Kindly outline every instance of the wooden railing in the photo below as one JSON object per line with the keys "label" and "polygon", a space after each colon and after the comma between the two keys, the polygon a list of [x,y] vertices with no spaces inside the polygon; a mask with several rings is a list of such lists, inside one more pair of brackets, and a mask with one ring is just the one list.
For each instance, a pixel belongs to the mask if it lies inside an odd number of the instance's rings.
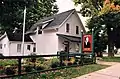
{"label": "wooden railing", "polygon": [[[85,59],[88,58],[92,60],[92,61],[88,63],[93,63],[93,57],[89,57],[92,55],[88,54],[84,54],[76,53],[72,53],[66,54],[68,53],[62,53],[60,52],[55,55],[42,55],[28,56],[6,56],[0,57],[0,60],[14,59],[17,60],[18,63],[17,68],[17,74],[13,75],[0,75],[0,78],[8,78],[12,77],[21,76],[28,74],[32,74],[37,73],[49,71],[56,70],[63,68],[69,67],[73,66],[80,66],[81,64],[81,66],[85,64],[86,64]],[[22,73],[22,59],[27,58],[40,58],[40,57],[44,58],[48,57],[47,58],[51,57],[55,57],[59,59],[60,63],[59,62],[60,66],[59,67],[45,70],[37,71],[26,73]],[[72,57],[77,58],[75,59],[80,59],[80,63],[74,65],[70,65],[70,66],[69,65],[65,66],[62,65],[63,61],[63,58],[66,57],[66,61],[67,60]]]}

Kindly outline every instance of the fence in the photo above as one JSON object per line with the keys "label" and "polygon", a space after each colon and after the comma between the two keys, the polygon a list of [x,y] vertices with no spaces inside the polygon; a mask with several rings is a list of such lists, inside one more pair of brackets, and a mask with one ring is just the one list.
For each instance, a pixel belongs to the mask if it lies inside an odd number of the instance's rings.
{"label": "fence", "polygon": [[[0,57],[0,61],[13,60],[14,60],[18,63],[15,65],[18,65],[13,68],[16,69],[17,72],[15,74],[11,74],[10,76],[10,74],[6,75],[4,71],[5,70],[4,66],[3,68],[1,68],[0,78],[8,78],[12,77],[21,76],[28,74],[32,74],[36,73],[45,72],[49,71],[56,70],[63,68],[74,66],[78,66],[90,63],[94,63],[94,60],[91,54],[87,54],[73,53],[75,54],[71,53],[68,54],[64,52],[60,52],[60,53],[55,54],[57,55],[42,55],[26,56],[6,56]],[[30,72],[26,72],[22,71],[24,70],[24,68],[23,64],[25,64],[24,61],[25,60],[27,60],[27,62],[25,63],[29,63],[31,62],[33,63],[31,64],[35,66],[32,66],[34,68],[36,68],[36,59],[38,59],[38,62],[46,63],[43,65],[47,65],[49,64],[48,60],[49,62],[51,58],[52,59],[55,58],[60,61],[56,62],[55,60],[52,60],[52,62],[55,62],[51,64],[53,65],[51,66],[52,68],[43,69],[34,71],[33,70]],[[44,60],[43,62],[41,59],[42,57]],[[32,61],[28,61],[30,59],[32,59]],[[28,69],[32,69],[30,68],[32,67],[28,67]],[[71,63],[68,61],[72,61],[72,63]],[[64,63],[67,62],[66,64]],[[1,62],[0,64],[2,64]]]}

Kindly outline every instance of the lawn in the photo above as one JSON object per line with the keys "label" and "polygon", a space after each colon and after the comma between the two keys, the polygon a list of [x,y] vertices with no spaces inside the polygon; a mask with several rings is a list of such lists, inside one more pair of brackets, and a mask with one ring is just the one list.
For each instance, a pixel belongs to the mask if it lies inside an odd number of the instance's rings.
{"label": "lawn", "polygon": [[102,57],[103,61],[110,62],[120,62],[120,57],[103,57],[103,59]]}
{"label": "lawn", "polygon": [[[20,78],[23,79],[71,79],[85,74],[99,70],[105,68],[109,66],[94,64],[90,65],[87,65],[76,67],[67,68],[58,70],[56,71],[52,71],[44,73],[31,75],[32,74],[28,75],[27,75],[23,77]],[[14,79],[16,79],[15,77]]]}

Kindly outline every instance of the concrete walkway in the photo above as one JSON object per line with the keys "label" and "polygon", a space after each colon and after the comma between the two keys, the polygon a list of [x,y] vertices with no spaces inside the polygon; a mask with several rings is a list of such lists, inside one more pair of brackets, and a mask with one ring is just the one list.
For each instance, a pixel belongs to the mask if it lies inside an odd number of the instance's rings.
{"label": "concrete walkway", "polygon": [[112,62],[107,62],[99,61],[99,63],[98,64],[111,65],[110,67],[97,71],[84,75],[76,78],[72,78],[75,79],[120,79],[120,63]]}

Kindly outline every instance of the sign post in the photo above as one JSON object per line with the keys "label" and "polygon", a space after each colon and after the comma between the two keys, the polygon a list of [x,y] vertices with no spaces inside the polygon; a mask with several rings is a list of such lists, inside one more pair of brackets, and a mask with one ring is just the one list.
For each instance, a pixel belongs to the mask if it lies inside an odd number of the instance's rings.
{"label": "sign post", "polygon": [[81,41],[81,44],[79,52],[82,53],[83,53],[82,43],[83,41],[83,30],[81,30],[81,36],[80,34],[81,39],[80,37]]}
{"label": "sign post", "polygon": [[93,63],[96,63],[96,59],[94,49],[94,31],[92,29],[92,34],[85,34],[81,36],[83,36],[82,39],[82,52],[85,54],[89,54],[92,59]]}
{"label": "sign post", "polygon": [[86,53],[91,53],[92,51],[92,35],[90,34],[87,34],[83,35],[83,40],[82,44],[83,52]]}
{"label": "sign post", "polygon": [[96,63],[96,58],[94,50],[94,29],[92,29],[92,53],[93,57],[92,55],[93,59],[93,63]]}
{"label": "sign post", "polygon": [[81,54],[81,65],[85,64],[84,63],[83,59],[84,61],[83,57],[84,59],[83,50],[82,44],[83,40],[83,30],[81,30],[81,37],[80,35],[81,39],[81,44],[80,51],[79,51]]}

